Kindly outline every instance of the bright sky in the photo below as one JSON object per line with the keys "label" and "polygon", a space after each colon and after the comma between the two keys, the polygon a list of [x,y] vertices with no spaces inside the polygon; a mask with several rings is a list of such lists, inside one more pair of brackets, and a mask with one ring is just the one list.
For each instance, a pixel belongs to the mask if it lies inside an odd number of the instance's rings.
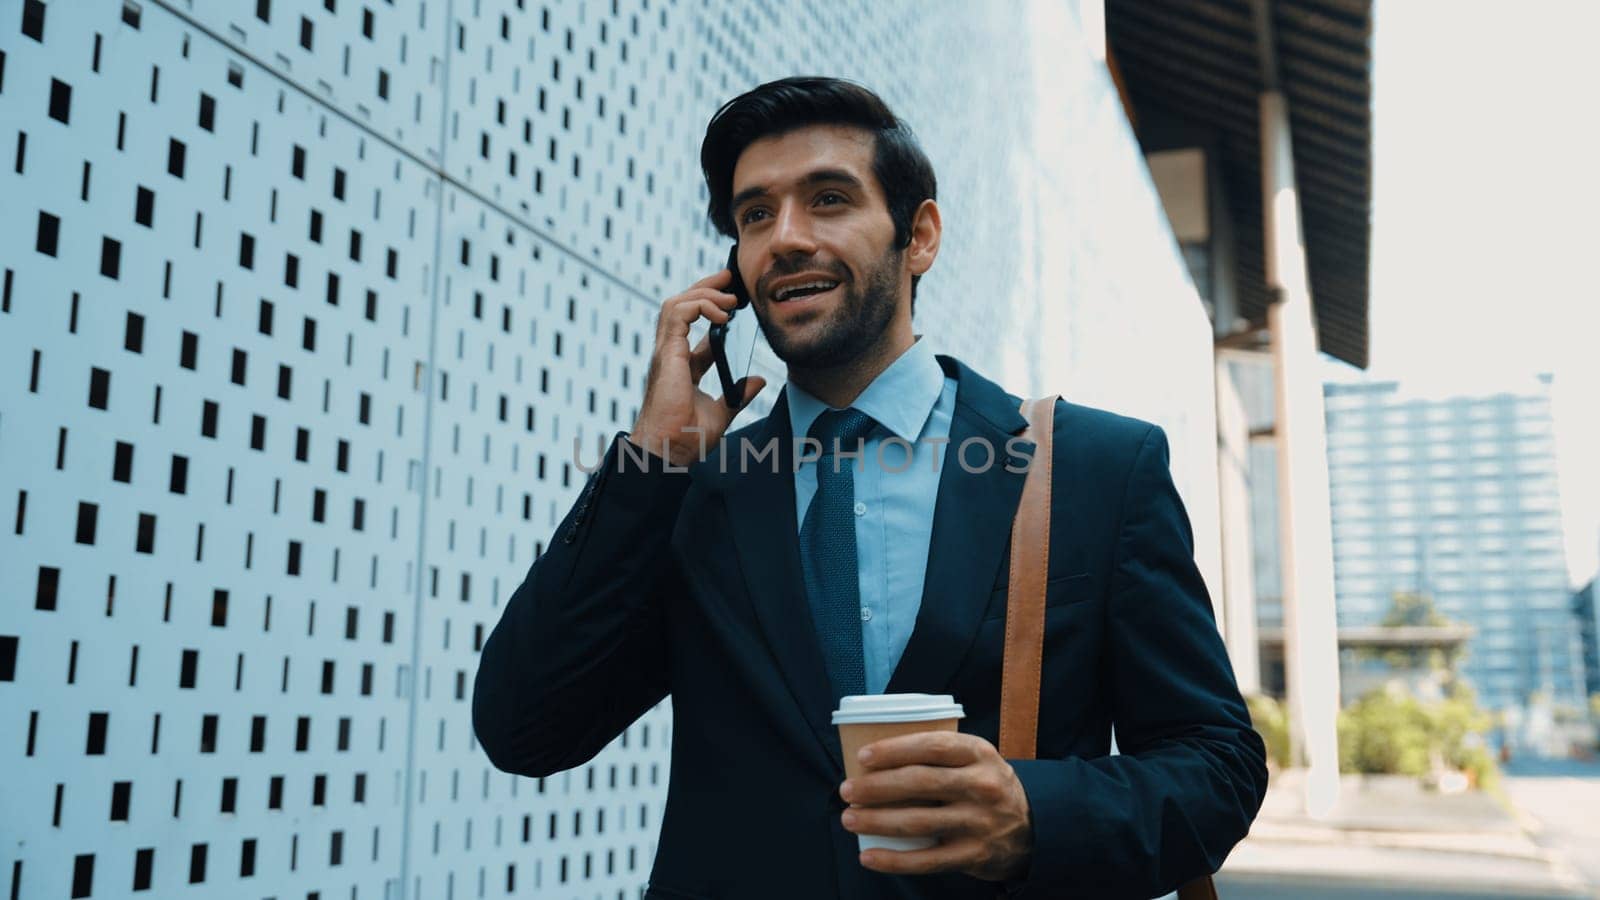
{"label": "bright sky", "polygon": [[1600,1],[1571,0],[1376,0],[1374,56],[1374,218],[1371,303],[1371,374],[1428,390],[1477,392],[1519,387],[1535,372],[1555,373],[1557,429],[1569,563],[1574,583],[1592,578],[1600,564],[1600,274],[1600,91]]}

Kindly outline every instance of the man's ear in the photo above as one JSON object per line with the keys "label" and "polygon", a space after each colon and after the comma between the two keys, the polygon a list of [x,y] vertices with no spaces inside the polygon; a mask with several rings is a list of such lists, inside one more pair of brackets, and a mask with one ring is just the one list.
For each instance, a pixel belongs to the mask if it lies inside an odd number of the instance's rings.
{"label": "man's ear", "polygon": [[913,216],[911,226],[911,239],[906,251],[909,272],[913,275],[922,275],[930,269],[938,253],[942,231],[942,222],[938,206],[934,200],[928,198],[920,204]]}

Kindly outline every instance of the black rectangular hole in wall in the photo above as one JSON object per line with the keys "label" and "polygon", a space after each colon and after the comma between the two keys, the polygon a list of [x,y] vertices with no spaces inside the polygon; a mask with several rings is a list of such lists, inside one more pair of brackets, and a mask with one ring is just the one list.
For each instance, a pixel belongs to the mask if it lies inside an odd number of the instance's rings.
{"label": "black rectangular hole in wall", "polygon": [[89,719],[85,754],[90,755],[104,755],[108,726],[109,712],[90,712]]}
{"label": "black rectangular hole in wall", "polygon": [[103,276],[113,279],[118,279],[120,274],[120,259],[121,243],[109,237],[103,237],[102,241],[101,264],[100,271]]}
{"label": "black rectangular hole in wall", "polygon": [[130,311],[126,317],[124,346],[127,351],[138,353],[142,353],[142,345],[144,329],[144,316]]}
{"label": "black rectangular hole in wall", "polygon": [[36,252],[53,257],[57,255],[60,225],[59,217],[41,210],[39,214],[36,235]]}
{"label": "black rectangular hole in wall", "polygon": [[284,780],[283,776],[273,776],[269,783],[269,788],[268,809],[281,809],[284,785]]}
{"label": "black rectangular hole in wall", "polygon": [[231,813],[236,812],[238,779],[233,777],[223,779],[221,795],[220,811],[224,813]]}
{"label": "black rectangular hole in wall", "polygon": [[60,576],[60,568],[41,565],[38,570],[36,592],[35,609],[43,611],[54,611],[57,607],[57,599]]}
{"label": "black rectangular hole in wall", "polygon": [[174,139],[169,139],[168,173],[180,179],[184,177],[186,147],[184,143]]}
{"label": "black rectangular hole in wall", "polygon": [[49,105],[49,117],[65,124],[69,124],[72,90],[71,86],[57,79],[52,78]]}
{"label": "black rectangular hole in wall", "polygon": [[42,43],[44,32],[46,13],[46,8],[42,0],[25,0],[21,24],[21,32],[25,36]]}
{"label": "black rectangular hole in wall", "polygon": [[136,223],[148,227],[153,226],[153,206],[155,197],[153,191],[142,186],[137,187],[135,219]]}
{"label": "black rectangular hole in wall", "polygon": [[201,883],[205,881],[207,850],[207,845],[203,843],[192,845],[189,878],[189,884]]}
{"label": "black rectangular hole in wall", "polygon": [[138,891],[150,890],[153,865],[154,848],[143,848],[137,851],[134,877],[133,890]]}
{"label": "black rectangular hole in wall", "polygon": [[309,717],[305,716],[297,717],[295,747],[296,752],[306,752],[309,747],[309,742],[311,721]]}
{"label": "black rectangular hole in wall", "polygon": [[198,650],[190,649],[182,650],[180,673],[180,681],[179,688],[184,689],[191,689],[195,687],[198,658]]}
{"label": "black rectangular hole in wall", "polygon": [[215,438],[217,429],[218,405],[213,401],[206,400],[203,404],[201,433],[203,437]]}
{"label": "black rectangular hole in wall", "polygon": [[188,331],[183,331],[181,336],[180,349],[180,367],[195,371],[198,346],[198,335]]}
{"label": "black rectangular hole in wall", "polygon": [[215,117],[215,99],[209,95],[202,92],[200,96],[198,124],[200,128],[214,133]]}
{"label": "black rectangular hole in wall", "polygon": [[128,781],[119,781],[114,783],[113,787],[110,821],[128,821],[128,813],[131,794],[132,783]]}
{"label": "black rectangular hole in wall", "polygon": [[178,494],[186,494],[186,486],[188,462],[187,457],[175,454],[172,458],[169,486],[169,491]]}
{"label": "black rectangular hole in wall", "polygon": [[0,635],[0,682],[11,682],[15,680],[16,663],[18,652],[20,637],[13,635]]}
{"label": "black rectangular hole in wall", "polygon": [[217,733],[219,720],[217,714],[207,714],[202,717],[202,727],[199,752],[205,754],[215,753],[216,749]]}
{"label": "black rectangular hole in wall", "polygon": [[118,482],[127,483],[131,482],[131,471],[134,448],[132,444],[117,440],[115,447],[113,474],[113,479]]}
{"label": "black rectangular hole in wall", "polygon": [[74,858],[71,898],[87,898],[92,896],[93,886],[94,854],[78,854]]}
{"label": "black rectangular hole in wall", "polygon": [[211,623],[213,627],[226,627],[229,595],[227,590],[219,589],[214,589],[213,597]]}
{"label": "black rectangular hole in wall", "polygon": [[88,405],[92,408],[107,410],[110,375],[108,370],[92,367],[91,372]]}
{"label": "black rectangular hole in wall", "polygon": [[98,505],[80,501],[78,505],[78,512],[75,542],[92,546],[95,542]]}
{"label": "black rectangular hole in wall", "polygon": [[154,553],[154,548],[156,525],[156,516],[148,513],[140,513],[138,520],[136,546],[136,552],[147,554]]}

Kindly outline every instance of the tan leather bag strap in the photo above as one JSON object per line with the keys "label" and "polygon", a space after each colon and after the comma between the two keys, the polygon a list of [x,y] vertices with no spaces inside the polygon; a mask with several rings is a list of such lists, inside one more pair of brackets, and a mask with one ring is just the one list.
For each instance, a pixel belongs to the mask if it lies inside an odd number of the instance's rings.
{"label": "tan leather bag strap", "polygon": [[1013,759],[1035,759],[1048,565],[1051,469],[1053,462],[1053,439],[1054,397],[1023,401],[1020,411],[1029,424],[1022,436],[1036,444],[1012,527],[1008,600],[1005,631],[998,749],[1003,757]]}
{"label": "tan leather bag strap", "polygon": [[[1049,544],[1055,396],[1023,401],[1020,411],[1029,424],[1022,436],[1036,444],[1012,527],[1009,582],[1001,689],[999,751],[1006,759],[1033,759],[1036,755]],[[1219,900],[1211,878],[1205,875],[1180,887],[1178,900]]]}

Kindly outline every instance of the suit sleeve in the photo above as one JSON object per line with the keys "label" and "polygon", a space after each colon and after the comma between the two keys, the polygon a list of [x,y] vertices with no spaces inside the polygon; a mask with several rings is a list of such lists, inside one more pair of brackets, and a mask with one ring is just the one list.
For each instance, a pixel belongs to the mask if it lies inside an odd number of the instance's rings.
{"label": "suit sleeve", "polygon": [[633,447],[619,433],[575,504],[514,593],[482,649],[473,696],[473,728],[491,763],[504,771],[541,778],[584,763],[668,693],[664,607],[683,586],[668,543],[690,476]]}
{"label": "suit sleeve", "polygon": [[1067,886],[1084,896],[1146,898],[1164,895],[1194,878],[1217,871],[1232,848],[1247,834],[1264,798],[1267,780],[1265,745],[1252,727],[1193,554],[1193,533],[1168,469],[1168,446],[1163,430],[1152,425],[1139,446],[1125,490],[1105,624],[1115,731],[1120,755],[1088,759],[1012,761],[1032,810],[1035,847],[1019,897],[1057,896]]}

